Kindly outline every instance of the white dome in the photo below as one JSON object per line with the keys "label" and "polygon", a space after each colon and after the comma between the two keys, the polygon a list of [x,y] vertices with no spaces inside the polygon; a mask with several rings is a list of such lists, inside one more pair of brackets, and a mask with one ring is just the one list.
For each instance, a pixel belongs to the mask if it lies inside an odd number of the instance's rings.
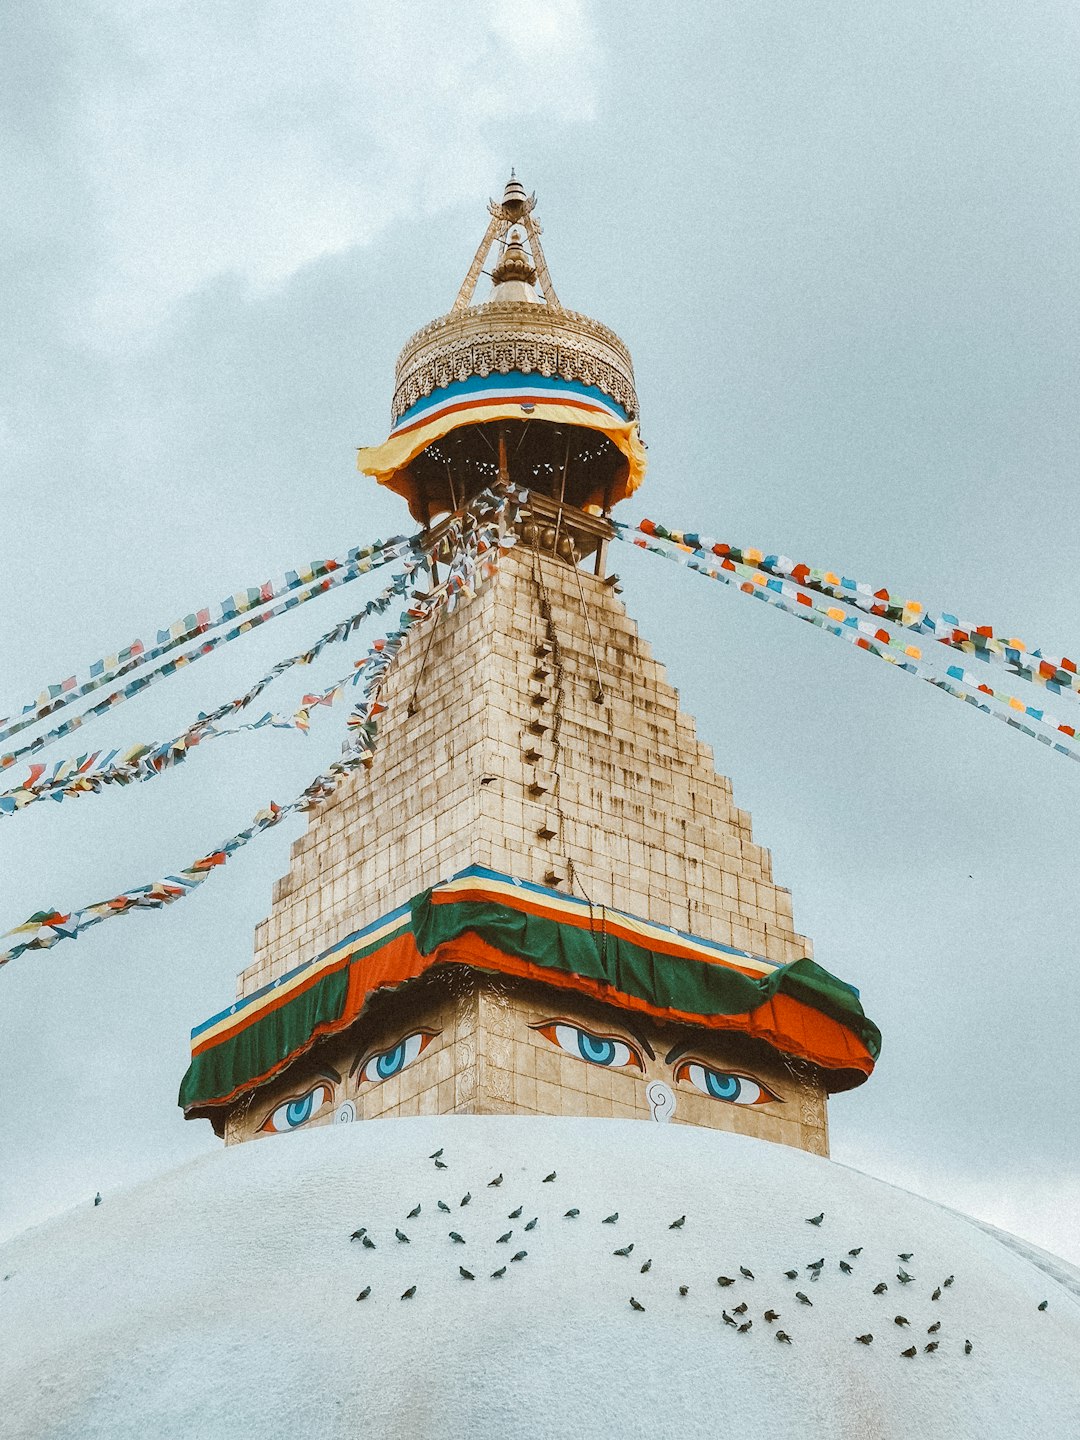
{"label": "white dome", "polygon": [[[513,1117],[437,1117],[334,1126],[223,1150],[24,1234],[0,1249],[0,1412],[6,1437],[322,1437],[636,1437],[966,1439],[1080,1436],[1080,1277],[1072,1268],[937,1206],[826,1160],[738,1135],[645,1122]],[[721,1319],[745,1301],[753,1329],[740,1335]],[[909,1285],[898,1283],[899,1253],[911,1253]],[[348,1238],[361,1225],[375,1238],[374,1250]],[[806,1266],[824,1257],[818,1282]],[[441,1147],[446,1170],[426,1157]]]}

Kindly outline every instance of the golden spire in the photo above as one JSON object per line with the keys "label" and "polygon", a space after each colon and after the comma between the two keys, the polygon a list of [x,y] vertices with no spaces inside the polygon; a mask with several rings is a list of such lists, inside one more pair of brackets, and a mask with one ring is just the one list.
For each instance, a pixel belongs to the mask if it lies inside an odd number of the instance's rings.
{"label": "golden spire", "polygon": [[[535,273],[530,285],[538,283],[545,303],[551,310],[561,310],[561,305],[553,287],[540,240],[542,230],[534,215],[536,200],[535,193],[528,195],[513,169],[501,202],[489,201],[488,208],[491,219],[453,305],[452,312],[460,311],[472,305],[478,281],[493,245],[506,239],[507,233],[515,226],[522,226],[526,233]],[[505,298],[534,300],[540,298],[534,294],[516,294]],[[520,238],[517,243],[525,254]]]}

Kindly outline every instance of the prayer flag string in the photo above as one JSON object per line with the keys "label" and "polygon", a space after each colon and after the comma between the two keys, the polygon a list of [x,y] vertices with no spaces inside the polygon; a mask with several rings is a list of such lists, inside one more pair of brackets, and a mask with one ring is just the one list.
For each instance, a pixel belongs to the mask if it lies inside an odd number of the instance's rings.
{"label": "prayer flag string", "polygon": [[381,689],[408,631],[418,624],[431,623],[444,606],[452,609],[460,598],[473,594],[494,573],[498,556],[513,544],[515,536],[502,533],[507,495],[486,490],[456,518],[449,535],[455,551],[446,580],[426,595],[414,601],[400,617],[398,628],[375,643],[353,682],[362,684],[363,696],[348,718],[351,737],[343,748],[343,754],[289,803],[280,806],[273,802],[254,816],[250,824],[218,847],[175,874],[74,911],[43,910],[35,913],[3,938],[23,937],[0,953],[0,967],[29,950],[49,949],[63,939],[74,939],[100,922],[137,909],[158,909],[182,899],[199,887],[217,867],[225,865],[238,851],[291,814],[311,812],[329,800],[344,776],[371,764],[377,740],[377,718],[383,709]]}
{"label": "prayer flag string", "polygon": [[149,672],[135,677],[81,714],[71,718],[16,750],[0,757],[0,770],[7,768],[20,759],[33,754],[80,728],[87,722],[216,650],[220,646],[322,594],[348,583],[384,565],[400,560],[413,549],[413,541],[400,540],[379,545],[373,554],[334,571],[305,591],[291,595],[263,612],[252,615],[230,630],[204,640],[198,646]]}
{"label": "prayer flag string", "polygon": [[[1076,662],[1066,657],[1046,657],[1041,649],[1031,649],[1021,639],[995,636],[992,626],[972,624],[947,613],[932,615],[918,601],[895,599],[885,587],[875,588],[827,570],[815,569],[784,556],[767,554],[757,549],[731,546],[695,532],[669,529],[647,518],[636,527],[644,534],[686,545],[697,552],[754,566],[772,576],[792,580],[820,594],[827,595],[917,633],[931,635],[937,642],[972,655],[984,662],[997,661],[1013,674],[1056,693],[1080,693],[1080,676]],[[631,528],[612,521],[619,530]]]}
{"label": "prayer flag string", "polygon": [[272,727],[308,732],[312,707],[333,704],[353,676],[348,676],[319,695],[305,695],[299,709],[289,717],[269,711],[255,722],[220,729],[215,722],[246,709],[268,685],[295,664],[311,664],[328,644],[347,640],[367,618],[384,612],[395,598],[400,598],[412,582],[417,570],[429,564],[424,552],[418,551],[380,595],[368,602],[362,609],[320,637],[309,649],[279,662],[241,696],[222,705],[209,714],[203,714],[171,740],[152,744],[136,744],[125,750],[102,751],[56,762],[51,768],[38,764],[31,765],[29,775],[20,785],[0,794],[0,818],[20,812],[33,802],[49,798],[60,802],[66,797],[99,792],[106,786],[146,781],[184,762],[193,749],[207,740]]}
{"label": "prayer flag string", "polygon": [[[652,531],[636,535],[631,527],[615,524],[615,538],[671,560],[753,596],[814,625],[923,680],[1074,760],[1080,760],[1080,751],[1063,742],[1058,736],[1075,737],[1074,727],[1061,725],[1038,709],[984,685],[960,667],[950,667],[945,675],[938,675],[923,662],[922,652],[882,627],[877,628],[838,607],[824,607],[800,589],[726,557],[722,558],[681,541],[671,541]],[[983,694],[1008,706],[1010,714],[995,709],[982,699]]]}
{"label": "prayer flag string", "polygon": [[[47,687],[35,700],[24,704],[18,712],[0,721],[1,742],[94,691],[147,664],[188,641],[284,595],[312,586],[310,591],[293,599],[296,605],[333,587],[314,582],[347,570],[349,580],[377,566],[363,563],[378,559],[384,551],[394,552],[418,544],[419,535],[407,540],[401,536],[350,549],[344,556],[318,561],[275,580],[242,590],[215,605],[203,608],[158,630],[155,644],[149,648],[138,640],[115,654],[93,662],[81,682],[77,675]],[[229,639],[244,633],[269,615],[232,630]],[[0,757],[0,769],[11,762],[12,757]],[[272,612],[277,615],[294,606],[286,605]]]}

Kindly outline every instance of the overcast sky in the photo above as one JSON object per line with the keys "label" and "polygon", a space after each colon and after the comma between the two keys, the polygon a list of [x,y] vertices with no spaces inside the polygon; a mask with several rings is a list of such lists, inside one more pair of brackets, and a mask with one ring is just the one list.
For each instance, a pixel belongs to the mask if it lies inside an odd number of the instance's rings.
{"label": "overcast sky", "polygon": [[[622,509],[823,565],[1076,656],[1078,529],[1080,11],[1072,1],[728,0],[663,7],[634,0],[472,3],[60,0],[4,8],[0,58],[3,382],[0,386],[0,712],[200,604],[409,524],[403,504],[354,471],[355,447],[385,437],[395,354],[411,330],[449,307],[511,163],[538,197],[548,259],[562,300],[615,326],[633,350],[651,466],[645,487]],[[1067,761],[850,647],[651,557],[618,550],[628,603],[753,820],[821,963],[858,986],[885,1039],[877,1075],[831,1105],[833,1158],[961,1208],[1080,1261],[1080,968],[1077,964],[1080,772]],[[114,921],[0,972],[0,1235],[216,1145],[206,1122],[184,1123],[175,1103],[192,1025],[229,1003],[299,819],[254,844],[182,906]],[[308,736],[271,730],[200,750],[187,765],[150,784],[33,808],[0,824],[0,931],[42,906],[77,907],[182,866],[240,828],[268,799],[288,800],[339,751],[342,719],[328,712]],[[165,738],[354,610],[379,584],[362,581],[238,642],[47,753]],[[339,650],[268,697],[275,709],[347,671],[354,652]]]}

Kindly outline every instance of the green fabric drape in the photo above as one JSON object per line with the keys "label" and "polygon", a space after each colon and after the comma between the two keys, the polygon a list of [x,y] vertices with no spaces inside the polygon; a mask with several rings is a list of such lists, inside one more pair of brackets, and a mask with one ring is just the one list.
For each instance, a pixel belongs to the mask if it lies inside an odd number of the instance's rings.
{"label": "green fabric drape", "polygon": [[796,960],[760,978],[750,977],[721,965],[658,953],[616,936],[579,928],[490,902],[468,901],[433,905],[430,890],[418,896],[412,903],[413,930],[420,953],[429,954],[440,944],[472,931],[496,948],[542,966],[600,981],[658,1007],[704,1016],[748,1013],[778,993],[785,993],[844,1024],[861,1040],[874,1060],[880,1055],[881,1031],[865,1015],[854,989],[808,958]]}

